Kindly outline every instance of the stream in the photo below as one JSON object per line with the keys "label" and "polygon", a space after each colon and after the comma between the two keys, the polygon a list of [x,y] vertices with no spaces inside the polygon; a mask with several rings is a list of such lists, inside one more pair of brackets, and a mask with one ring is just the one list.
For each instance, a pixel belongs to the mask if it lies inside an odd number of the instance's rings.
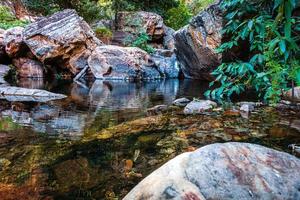
{"label": "stream", "polygon": [[[0,199],[78,199],[121,199],[140,181],[164,163],[183,152],[192,151],[207,144],[232,141],[256,143],[282,151],[294,154],[288,145],[295,144],[300,144],[300,112],[289,110],[280,110],[270,107],[261,107],[246,117],[238,116],[230,112],[216,112],[206,115],[184,116],[178,108],[171,108],[167,113],[151,116],[147,116],[147,109],[160,104],[171,105],[174,100],[183,97],[204,99],[203,94],[208,87],[208,83],[194,80],[175,80],[155,81],[140,83],[133,83],[121,81],[97,81],[83,85],[60,81],[50,84],[40,80],[22,80],[16,84],[21,87],[43,89],[67,95],[66,99],[44,103],[32,102],[14,102],[0,100]],[[254,101],[256,98],[242,97],[235,101]]]}

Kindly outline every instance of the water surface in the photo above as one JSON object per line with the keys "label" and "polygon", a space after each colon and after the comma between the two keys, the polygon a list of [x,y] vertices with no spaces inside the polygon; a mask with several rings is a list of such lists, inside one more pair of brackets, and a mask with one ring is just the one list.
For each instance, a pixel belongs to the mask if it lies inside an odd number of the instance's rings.
{"label": "water surface", "polygon": [[[148,108],[161,104],[169,105],[178,97],[201,98],[209,83],[189,80],[182,81],[172,80],[138,83],[134,83],[119,81],[98,81],[84,85],[74,83],[58,82],[50,84],[40,80],[22,80],[17,84],[23,87],[43,89],[68,95],[66,99],[47,103],[25,102],[13,102],[1,101],[0,136],[0,199],[117,199],[122,197],[144,177],[173,157],[183,152],[192,150],[210,143],[232,141],[256,143],[290,153],[294,153],[287,147],[291,144],[300,144],[300,124],[299,113],[293,111],[281,110],[265,107],[259,109],[247,118],[221,114],[217,112],[210,115],[190,116],[184,116],[176,108],[166,114],[146,118]],[[104,139],[90,139],[102,134]],[[112,137],[104,134],[113,133],[121,134]]]}

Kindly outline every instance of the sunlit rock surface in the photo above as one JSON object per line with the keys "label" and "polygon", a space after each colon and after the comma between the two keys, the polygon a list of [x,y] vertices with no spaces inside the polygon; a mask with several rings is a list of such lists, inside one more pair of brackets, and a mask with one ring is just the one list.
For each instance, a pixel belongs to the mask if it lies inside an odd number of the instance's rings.
{"label": "sunlit rock surface", "polygon": [[295,157],[288,154],[253,144],[241,143],[227,143],[223,144],[214,144],[203,147],[196,151],[191,153],[185,153],[173,159],[151,174],[135,187],[123,200],[142,199],[196,199],[200,200],[209,199],[300,199],[300,193],[299,189],[300,185],[299,176],[300,178],[300,160]]}
{"label": "sunlit rock surface", "polygon": [[87,59],[88,57],[97,45],[101,45],[101,41],[98,40],[89,26],[81,17],[79,17],[75,10],[63,10],[65,11],[58,12],[51,16],[43,18],[27,26],[24,31],[24,40],[25,42],[37,59],[45,64],[55,64],[68,69],[74,74],[76,74],[84,68],[87,64]]}
{"label": "sunlit rock surface", "polygon": [[154,79],[161,78],[160,74],[154,67],[150,66],[151,62],[149,54],[142,50],[138,48],[134,47],[122,47],[110,45],[98,47],[94,50],[89,58],[88,63],[90,67],[92,72],[97,79],[117,79],[121,80],[136,79]]}
{"label": "sunlit rock surface", "polygon": [[206,80],[211,79],[210,72],[221,63],[221,55],[217,54],[215,50],[221,43],[222,38],[221,36],[221,32],[223,24],[223,19],[221,10],[217,4],[211,6],[202,12],[201,12],[191,20],[190,24],[186,26],[179,30],[174,34],[175,40],[176,51],[177,57],[181,65],[185,77],[195,79],[202,79]]}

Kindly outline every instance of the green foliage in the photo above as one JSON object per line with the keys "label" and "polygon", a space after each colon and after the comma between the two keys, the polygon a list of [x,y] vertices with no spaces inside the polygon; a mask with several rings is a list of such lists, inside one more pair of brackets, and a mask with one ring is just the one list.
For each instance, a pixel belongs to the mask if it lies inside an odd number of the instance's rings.
{"label": "green foliage", "polygon": [[112,31],[110,29],[103,27],[99,27],[94,30],[94,31],[97,37],[102,38],[100,37],[104,37],[111,38],[113,35]]}
{"label": "green foliage", "polygon": [[190,11],[193,15],[197,15],[198,13],[202,11],[207,7],[214,2],[216,1],[214,0],[192,0],[191,2],[187,4],[188,7]]}
{"label": "green foliage", "polygon": [[26,25],[28,22],[16,19],[14,15],[11,13],[10,12],[8,7],[4,6],[0,6],[0,28],[4,29],[8,29],[13,27],[20,26],[22,27]]}
{"label": "green foliage", "polygon": [[69,8],[71,9],[75,9],[81,17],[82,16],[86,21],[90,22],[100,18],[103,12],[96,0],[25,0],[24,2],[27,8],[32,11],[41,14],[45,15],[49,15],[61,10]]}
{"label": "green foliage", "polygon": [[187,24],[192,16],[192,15],[189,10],[185,3],[181,1],[178,7],[175,7],[168,10],[166,16],[166,25],[176,30],[180,29],[182,27]]}
{"label": "green foliage", "polygon": [[152,46],[148,44],[151,40],[151,37],[147,34],[145,29],[142,25],[141,19],[127,19],[127,22],[125,23],[130,23],[131,27],[134,27],[136,35],[132,35],[128,36],[125,40],[125,45],[127,46],[136,47],[140,48],[149,53],[153,53],[155,51],[153,47]]}
{"label": "green foliage", "polygon": [[91,22],[104,16],[101,16],[102,10],[98,5],[97,2],[89,0],[81,0],[76,3],[73,4],[74,7],[80,16],[82,16],[87,22]]}
{"label": "green foliage", "polygon": [[212,74],[216,77],[216,81],[211,83],[211,87],[216,82],[220,82],[221,86],[213,90],[205,93],[215,99],[231,97],[233,93],[239,94],[247,89],[254,88],[266,101],[273,102],[278,102],[283,91],[289,89],[292,81],[299,83],[299,73],[300,69],[299,62],[299,43],[300,41],[298,29],[300,22],[299,17],[293,16],[292,13],[296,5],[296,0],[278,0],[270,1],[264,0],[248,3],[251,1],[241,0],[225,0],[222,4],[222,8],[227,11],[225,18],[227,22],[223,30],[224,35],[230,36],[230,40],[222,44],[217,51],[221,54],[231,50],[243,41],[249,43],[250,56],[246,58],[232,58],[230,62],[223,62]]}
{"label": "green foliage", "polygon": [[154,48],[147,43],[151,40],[151,39],[146,32],[141,32],[143,33],[140,33],[136,39],[132,41],[132,42],[130,46],[134,47],[138,47],[149,53],[153,53],[154,52]]}
{"label": "green foliage", "polygon": [[48,15],[52,14],[60,10],[61,9],[60,7],[55,0],[24,0],[24,3],[25,5],[29,10],[39,14]]}
{"label": "green foliage", "polygon": [[[178,7],[180,1],[176,0],[165,0],[161,1],[145,0],[110,0],[112,3],[112,10],[116,13],[120,11],[137,11],[141,10],[145,11],[154,12],[163,16],[164,17],[166,17],[166,14],[169,9],[176,7]],[[103,1],[105,0],[101,0],[99,1]]]}

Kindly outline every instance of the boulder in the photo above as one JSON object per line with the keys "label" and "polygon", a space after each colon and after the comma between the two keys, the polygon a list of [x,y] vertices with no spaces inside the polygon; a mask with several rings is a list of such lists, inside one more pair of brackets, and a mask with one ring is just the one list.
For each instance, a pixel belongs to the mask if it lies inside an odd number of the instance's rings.
{"label": "boulder", "polygon": [[167,57],[158,55],[152,55],[151,58],[157,68],[164,77],[165,78],[178,78],[179,76],[180,70],[175,53],[171,57]]}
{"label": "boulder", "polygon": [[255,109],[254,105],[252,104],[242,104],[240,108],[240,111],[248,113],[254,111]]}
{"label": "boulder", "polygon": [[88,64],[92,72],[97,79],[123,79],[121,80],[130,79],[152,79],[161,78],[160,74],[154,67],[150,66],[151,62],[150,57],[146,52],[138,48],[134,47],[122,47],[110,45],[97,47],[92,53],[88,60]]}
{"label": "boulder", "polygon": [[195,100],[189,103],[188,103],[184,109],[184,114],[200,114],[206,111],[212,110],[213,108],[217,106],[217,103],[214,102],[209,100]]}
{"label": "boulder", "polygon": [[157,115],[167,111],[168,110],[168,106],[166,105],[157,105],[151,108],[147,109],[147,113],[150,117],[152,115]]}
{"label": "boulder", "polygon": [[173,105],[177,106],[184,107],[189,103],[192,101],[186,98],[180,98],[178,99],[177,99],[173,101]]}
{"label": "boulder", "polygon": [[295,102],[300,102],[300,87],[295,87],[294,90],[294,97],[293,99],[292,89],[291,89],[285,93],[284,94],[284,98],[290,100],[297,101]]}
{"label": "boulder", "polygon": [[116,28],[116,30],[129,33],[131,34],[135,34],[139,33],[141,28],[145,29],[147,34],[151,37],[153,41],[163,39],[165,33],[163,19],[161,16],[155,13],[141,11],[139,12],[119,12],[117,16],[117,24],[115,24]]}
{"label": "boulder", "polygon": [[174,36],[175,30],[169,27],[165,26],[164,27],[165,36],[163,38],[163,44],[165,49],[170,49],[168,50],[174,51],[175,47],[175,43]]}
{"label": "boulder", "polygon": [[0,99],[4,99],[8,101],[22,101],[41,102],[45,102],[60,99],[66,98],[67,96],[60,94],[52,93],[45,90],[33,89],[22,88],[20,87],[2,86],[4,87],[0,87]]}
{"label": "boulder", "polygon": [[28,58],[20,57],[22,58],[17,58],[13,59],[12,64],[16,67],[17,75],[22,78],[43,78],[44,76],[44,68],[43,64],[38,61],[33,60]]}
{"label": "boulder", "polygon": [[38,60],[45,64],[57,65],[69,70],[74,75],[80,72],[87,64],[88,57],[97,46],[102,44],[102,42],[96,38],[93,32],[87,23],[80,17],[78,15],[75,10],[67,10],[56,13],[49,17],[42,18],[39,20],[27,26],[24,31],[24,41]]}
{"label": "boulder", "polygon": [[24,42],[23,41],[23,32],[24,28],[20,27],[13,27],[15,28],[8,29],[4,34],[3,44],[4,44],[7,55],[12,58],[20,56],[26,52],[26,46]]}
{"label": "boulder", "polygon": [[292,155],[257,145],[244,143],[232,143],[218,144],[218,143],[203,147],[193,152],[183,154],[176,157],[155,171],[138,184],[123,200],[142,199],[154,200],[157,199],[173,199],[177,200],[184,199],[193,199],[197,200],[214,199],[242,199],[246,200],[255,199],[300,199],[300,169],[300,160]]}
{"label": "boulder", "polygon": [[213,79],[210,72],[221,63],[222,55],[215,53],[215,48],[219,46],[221,43],[222,38],[221,33],[223,21],[222,12],[218,4],[213,4],[205,10],[201,12],[191,20],[190,24],[177,31],[174,35],[176,51],[177,57],[180,64],[181,64],[182,70],[186,78],[209,80]]}

